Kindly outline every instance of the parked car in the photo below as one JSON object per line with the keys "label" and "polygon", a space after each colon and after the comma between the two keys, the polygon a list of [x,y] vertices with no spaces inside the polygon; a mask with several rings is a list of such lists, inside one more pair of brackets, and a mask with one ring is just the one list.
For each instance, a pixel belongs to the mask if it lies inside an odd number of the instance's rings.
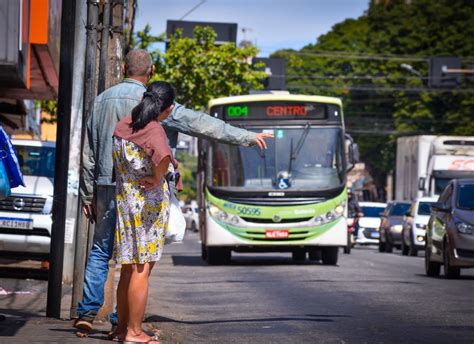
{"label": "parked car", "polygon": [[21,186],[13,189],[10,197],[0,201],[0,255],[5,257],[47,260],[49,256],[52,220],[52,208],[54,188],[55,143],[33,140],[11,140],[16,151],[26,187]]}
{"label": "parked car", "polygon": [[361,209],[362,215],[359,219],[358,226],[358,231],[356,237],[356,244],[378,244],[379,236],[380,217],[380,213],[385,209],[386,205],[385,203],[373,202],[358,202]]}
{"label": "parked car", "polygon": [[197,232],[199,229],[199,211],[197,205],[193,204],[189,205],[185,205],[182,209],[186,222],[186,228],[191,230],[192,231]]}
{"label": "parked car", "polygon": [[393,251],[393,247],[401,248],[402,238],[402,228],[403,218],[409,209],[411,204],[406,201],[390,201],[381,215],[379,246],[379,251],[389,253]]}
{"label": "parked car", "polygon": [[426,274],[429,276],[439,276],[441,264],[444,268],[444,274],[446,278],[455,278],[460,277],[460,268],[470,268],[474,267],[474,179],[457,179],[450,181],[439,197],[438,201],[432,205],[432,210],[426,234],[425,265]]}
{"label": "parked car", "polygon": [[404,255],[417,256],[419,250],[425,248],[425,238],[427,226],[431,212],[431,205],[438,200],[437,198],[431,197],[422,197],[412,202],[412,204],[405,217],[403,222],[402,239],[402,254]]}

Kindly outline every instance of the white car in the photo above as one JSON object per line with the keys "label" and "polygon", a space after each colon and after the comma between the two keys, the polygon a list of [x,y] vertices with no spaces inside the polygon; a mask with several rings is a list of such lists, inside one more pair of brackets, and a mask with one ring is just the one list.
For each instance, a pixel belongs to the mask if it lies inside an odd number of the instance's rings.
{"label": "white car", "polygon": [[0,201],[0,256],[15,258],[25,258],[47,260],[49,256],[51,235],[52,217],[52,208],[54,188],[55,143],[35,140],[12,140],[17,154],[26,187],[13,188],[11,196]]}
{"label": "white car", "polygon": [[191,230],[192,231],[197,232],[199,229],[199,211],[197,205],[198,204],[191,203],[193,204],[183,206],[182,209],[183,213],[186,223],[186,228]]}
{"label": "white car", "polygon": [[431,214],[431,205],[437,201],[437,197],[422,197],[412,202],[412,204],[404,219],[402,233],[402,254],[404,255],[417,256],[420,249],[424,249],[425,245],[425,238],[427,225]]}
{"label": "white car", "polygon": [[358,231],[355,240],[357,244],[378,244],[379,240],[379,229],[381,221],[380,215],[384,210],[386,206],[386,203],[372,202],[359,202],[359,205],[363,214],[363,216],[359,218],[358,227]]}

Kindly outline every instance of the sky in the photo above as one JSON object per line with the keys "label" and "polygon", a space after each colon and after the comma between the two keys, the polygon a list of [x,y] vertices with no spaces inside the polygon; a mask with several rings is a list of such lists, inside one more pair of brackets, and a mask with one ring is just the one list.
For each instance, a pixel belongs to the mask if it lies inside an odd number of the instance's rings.
{"label": "sky", "polygon": [[[140,31],[149,23],[152,28],[152,34],[158,35],[166,31],[166,21],[179,19],[197,5],[202,2],[200,6],[182,20],[238,23],[237,43],[244,39],[252,41],[259,48],[261,57],[266,57],[276,50],[286,48],[299,49],[308,44],[316,43],[317,37],[331,30],[332,26],[348,18],[356,18],[362,15],[368,8],[369,0],[204,0],[153,0],[138,0],[138,9],[135,24],[135,31]],[[243,30],[244,27],[246,32],[244,38]]]}

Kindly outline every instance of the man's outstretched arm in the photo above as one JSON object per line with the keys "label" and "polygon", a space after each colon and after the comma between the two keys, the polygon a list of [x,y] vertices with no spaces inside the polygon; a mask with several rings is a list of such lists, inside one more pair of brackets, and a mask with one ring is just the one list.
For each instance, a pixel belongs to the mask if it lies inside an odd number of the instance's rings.
{"label": "man's outstretched arm", "polygon": [[263,133],[256,133],[240,128],[235,127],[219,119],[213,117],[204,112],[197,111],[189,109],[180,104],[176,103],[171,115],[163,123],[164,127],[169,127],[185,134],[202,138],[210,139],[224,143],[247,146],[257,145],[264,150],[266,147],[265,139],[273,137],[273,134]]}

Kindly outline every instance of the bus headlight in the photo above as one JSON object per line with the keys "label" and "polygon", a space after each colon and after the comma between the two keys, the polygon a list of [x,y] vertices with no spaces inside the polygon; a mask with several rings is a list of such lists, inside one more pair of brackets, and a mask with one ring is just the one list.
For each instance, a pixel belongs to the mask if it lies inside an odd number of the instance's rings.
{"label": "bus headlight", "polygon": [[326,218],[329,222],[330,221],[334,220],[336,216],[335,216],[334,212],[331,211],[326,214]]}
{"label": "bus headlight", "polygon": [[333,221],[337,219],[342,216],[343,216],[345,209],[345,201],[344,201],[340,203],[334,208],[334,209],[327,212],[327,213],[316,216],[312,219],[315,225],[320,225],[328,223]]}
{"label": "bus headlight", "polygon": [[334,212],[338,215],[342,215],[344,212],[344,206],[342,202],[341,204],[340,204],[337,206],[336,207],[334,210]]}
{"label": "bus headlight", "polygon": [[208,207],[209,212],[212,217],[217,219],[222,222],[233,225],[237,225],[240,223],[240,219],[238,216],[232,215],[231,215],[212,204],[209,204]]}
{"label": "bus headlight", "polygon": [[217,217],[219,212],[220,212],[220,209],[214,205],[209,205],[208,209],[210,214],[212,215],[210,216]]}

